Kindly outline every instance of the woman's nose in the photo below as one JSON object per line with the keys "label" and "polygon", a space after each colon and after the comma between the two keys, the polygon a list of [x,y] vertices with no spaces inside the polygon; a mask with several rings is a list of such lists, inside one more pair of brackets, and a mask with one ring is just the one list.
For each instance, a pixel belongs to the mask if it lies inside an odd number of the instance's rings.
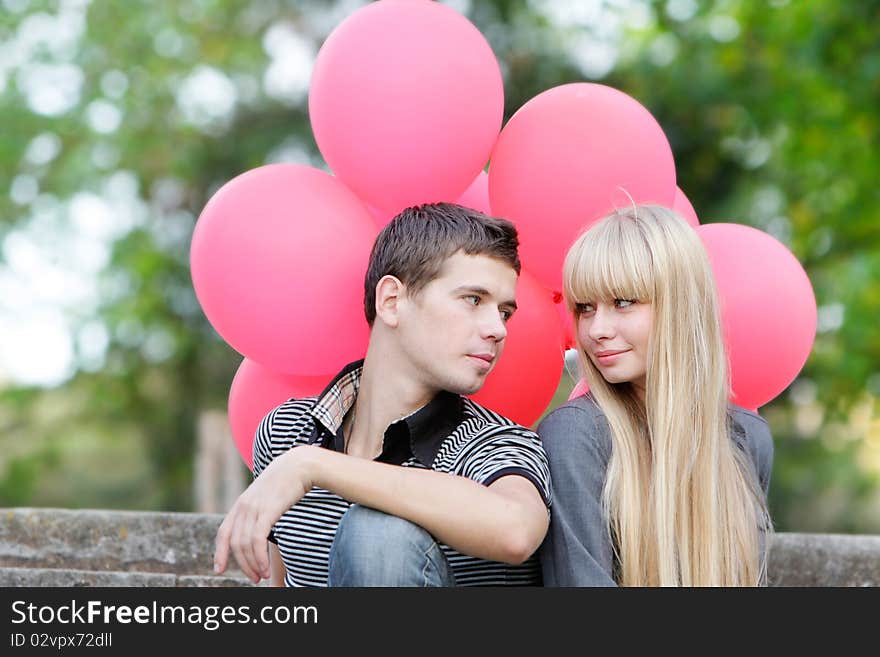
{"label": "woman's nose", "polygon": [[590,319],[588,333],[589,337],[595,340],[599,340],[605,338],[612,337],[614,333],[614,329],[613,318],[608,310],[599,304]]}

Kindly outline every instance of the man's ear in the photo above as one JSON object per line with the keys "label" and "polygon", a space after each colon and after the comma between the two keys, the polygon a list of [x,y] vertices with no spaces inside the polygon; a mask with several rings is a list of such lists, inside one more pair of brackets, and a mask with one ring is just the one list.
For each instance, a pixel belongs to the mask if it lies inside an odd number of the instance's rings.
{"label": "man's ear", "polygon": [[399,306],[401,301],[405,295],[405,285],[397,278],[390,275],[386,275],[381,278],[376,287],[375,301],[376,307],[376,317],[386,325],[392,328],[396,328],[399,321]]}

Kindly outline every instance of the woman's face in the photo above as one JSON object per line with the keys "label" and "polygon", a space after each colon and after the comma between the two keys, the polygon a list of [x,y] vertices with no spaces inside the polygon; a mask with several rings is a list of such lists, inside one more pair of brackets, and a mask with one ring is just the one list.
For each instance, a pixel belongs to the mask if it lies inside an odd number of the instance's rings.
{"label": "woman's face", "polygon": [[579,346],[609,383],[630,382],[640,397],[644,399],[648,349],[653,317],[653,308],[651,303],[620,299],[612,299],[577,304],[577,335]]}

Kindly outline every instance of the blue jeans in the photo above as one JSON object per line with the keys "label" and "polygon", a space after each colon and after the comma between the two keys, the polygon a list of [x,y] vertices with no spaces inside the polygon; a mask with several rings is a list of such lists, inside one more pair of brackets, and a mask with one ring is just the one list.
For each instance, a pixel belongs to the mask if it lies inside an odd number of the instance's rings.
{"label": "blue jeans", "polygon": [[328,585],[333,587],[455,587],[455,579],[446,557],[434,538],[423,528],[407,520],[353,503],[342,517],[330,551]]}

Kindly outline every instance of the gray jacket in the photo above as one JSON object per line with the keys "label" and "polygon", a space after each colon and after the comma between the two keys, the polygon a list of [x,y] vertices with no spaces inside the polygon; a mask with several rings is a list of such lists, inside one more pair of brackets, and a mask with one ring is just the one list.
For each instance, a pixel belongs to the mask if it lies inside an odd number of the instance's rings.
{"label": "gray jacket", "polygon": [[[536,428],[549,458],[553,499],[550,528],[540,550],[544,586],[615,586],[612,544],[601,506],[602,489],[612,446],[610,432],[605,416],[589,394],[572,400],[550,413]],[[732,437],[749,456],[756,470],[758,481],[767,495],[773,458],[773,443],[767,422],[757,414],[740,407],[731,405]]]}

